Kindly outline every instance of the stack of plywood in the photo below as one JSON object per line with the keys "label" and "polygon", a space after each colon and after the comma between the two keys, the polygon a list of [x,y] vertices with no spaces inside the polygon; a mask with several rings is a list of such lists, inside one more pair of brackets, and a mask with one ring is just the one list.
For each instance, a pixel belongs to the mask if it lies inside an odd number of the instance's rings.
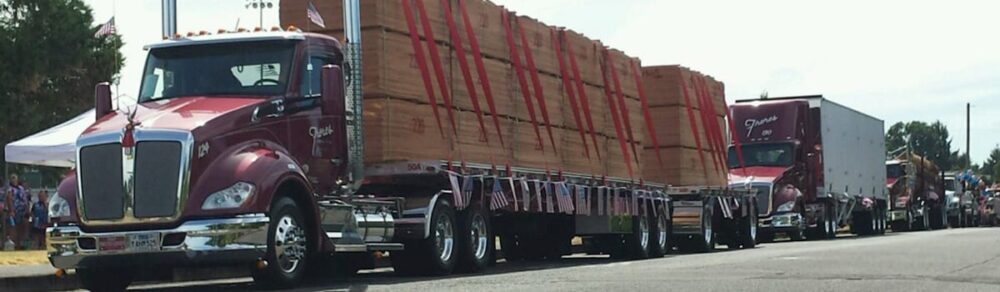
{"label": "stack of plywood", "polygon": [[[462,0],[472,29],[481,51],[481,57],[494,101],[495,111],[490,110],[475,62],[458,0],[361,0],[365,122],[366,164],[394,161],[437,159],[506,165],[620,177],[630,177],[629,164],[633,170],[633,178],[639,178],[643,151],[644,126],[632,67],[638,60],[572,31],[561,30],[524,16],[518,16],[488,1]],[[312,24],[306,16],[307,0],[283,0],[279,8],[282,26],[295,26],[303,30],[330,35],[342,40],[342,1],[313,1],[325,22],[326,29]],[[403,5],[404,1],[411,5],[422,52],[427,64],[434,99],[427,93]],[[478,101],[473,102],[461,69],[460,56],[450,33],[445,9],[451,12],[468,64]],[[559,58],[562,54],[567,72],[571,72],[570,49],[578,70],[579,84],[587,98],[586,111],[573,73],[567,74],[578,104],[575,112],[564,84]],[[525,100],[507,40],[507,27],[512,31],[518,58],[524,70],[527,91],[535,114],[533,119]],[[420,13],[420,5],[424,9],[439,58],[443,81],[437,79]],[[524,48],[530,50],[534,63],[534,77],[528,67]],[[620,110],[618,132],[611,108]],[[612,95],[610,101],[605,92],[605,78]],[[619,91],[626,105],[624,109],[619,109]],[[511,18],[508,27],[501,17],[505,14]],[[445,104],[444,94],[449,95],[450,107]],[[545,104],[544,114],[539,102],[540,98]],[[619,140],[627,144],[624,153]],[[627,129],[631,125],[631,140]]]}
{"label": "stack of plywood", "polygon": [[[672,185],[688,186],[695,185],[713,185],[717,186],[726,184],[725,149],[730,141],[727,130],[726,109],[723,84],[711,77],[681,66],[654,66],[642,68],[643,84],[648,101],[661,156],[663,160],[662,166],[656,157],[656,147],[647,143],[643,155],[643,177],[647,180],[665,182]],[[721,133],[722,140],[713,145],[707,140],[715,125],[719,125],[717,133]],[[714,109],[709,107],[707,100],[698,100],[699,89],[701,94],[709,96]],[[702,118],[702,112],[715,119],[715,123],[705,123],[709,118]]]}

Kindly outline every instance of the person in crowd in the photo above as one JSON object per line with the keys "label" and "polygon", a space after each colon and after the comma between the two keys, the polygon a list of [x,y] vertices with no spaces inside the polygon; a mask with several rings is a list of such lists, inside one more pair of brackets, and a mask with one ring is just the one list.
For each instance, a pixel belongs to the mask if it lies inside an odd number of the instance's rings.
{"label": "person in crowd", "polygon": [[31,228],[30,232],[34,250],[35,249],[45,249],[45,231],[48,226],[49,221],[47,204],[48,202],[48,191],[42,188],[33,199],[31,207]]}
{"label": "person in crowd", "polygon": [[12,174],[8,183],[5,200],[8,211],[7,217],[5,220],[8,225],[6,236],[8,240],[12,240],[15,244],[23,246],[27,236],[28,229],[27,220],[30,217],[28,212],[30,207],[28,194],[25,190],[23,185],[16,174]]}

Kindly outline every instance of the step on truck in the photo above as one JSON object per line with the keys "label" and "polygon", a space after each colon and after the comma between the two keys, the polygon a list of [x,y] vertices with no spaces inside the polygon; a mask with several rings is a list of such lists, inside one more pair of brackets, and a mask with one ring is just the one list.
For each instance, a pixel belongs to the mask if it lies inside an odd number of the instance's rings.
{"label": "step on truck", "polygon": [[[884,233],[886,224],[887,196],[885,185],[885,155],[883,121],[849,108],[818,95],[742,100],[731,106],[732,116],[744,159],[742,163],[730,159],[730,184],[748,184],[757,191],[760,235],[763,240],[773,239],[776,233],[783,233],[793,240],[834,238],[840,226],[850,225],[852,232],[861,235]],[[733,157],[735,148],[731,145],[729,157]]]}
{"label": "step on truck", "polygon": [[[748,190],[725,188],[674,188],[660,184],[581,173],[450,160],[407,160],[366,165],[364,161],[362,71],[358,0],[345,0],[346,45],[323,34],[304,33],[296,29],[175,36],[145,48],[149,51],[137,106],[112,111],[110,86],[103,82],[95,87],[96,120],[77,140],[76,170],[61,183],[49,206],[53,224],[47,231],[49,260],[60,271],[73,269],[85,288],[96,290],[123,290],[143,271],[190,266],[234,265],[247,267],[256,282],[269,287],[292,287],[310,271],[348,273],[373,266],[377,258],[388,257],[397,273],[409,275],[444,275],[457,271],[481,271],[501,255],[509,260],[557,258],[572,251],[571,238],[579,235],[590,252],[635,259],[661,256],[670,250],[673,196],[691,198],[705,210],[701,224],[707,249],[714,248],[714,237],[734,238],[730,222],[743,217]],[[500,255],[495,246],[495,236],[500,236]]]}

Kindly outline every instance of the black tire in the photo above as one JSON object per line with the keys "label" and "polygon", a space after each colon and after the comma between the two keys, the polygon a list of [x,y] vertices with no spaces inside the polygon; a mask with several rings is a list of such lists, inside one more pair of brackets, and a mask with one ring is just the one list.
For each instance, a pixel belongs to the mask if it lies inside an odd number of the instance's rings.
{"label": "black tire", "polygon": [[922,231],[930,229],[930,218],[931,214],[929,213],[929,209],[926,205],[922,207],[923,215],[918,218],[915,218],[912,229]]}
{"label": "black tire", "polygon": [[827,216],[827,221],[830,226],[829,230],[824,234],[826,239],[832,239],[836,238],[838,227],[837,219],[836,210],[832,203],[826,203],[824,206],[828,212],[826,212]]}
{"label": "black tire", "polygon": [[462,272],[477,272],[486,268],[491,262],[491,254],[495,249],[495,238],[493,231],[489,214],[485,211],[483,207],[477,204],[473,204],[460,213],[457,220],[456,248],[457,262],[456,268]]}
{"label": "black tire", "polygon": [[759,243],[771,243],[774,241],[775,237],[775,233],[772,231],[759,231],[757,238]]}
{"label": "black tire", "polygon": [[401,251],[393,251],[390,257],[395,273],[408,276],[421,275],[436,276],[452,274],[456,264],[455,235],[456,222],[454,209],[448,200],[439,199],[433,208],[430,225],[431,231],[427,238],[405,243],[405,249]]}
{"label": "black tire", "polygon": [[671,223],[664,212],[658,212],[656,218],[650,217],[651,235],[651,241],[650,258],[659,258],[670,252],[671,246]]}
{"label": "black tire", "polygon": [[879,227],[878,232],[879,235],[884,235],[886,231],[887,225],[886,220],[886,213],[884,209],[879,208],[876,212],[878,220]]}
{"label": "black tire", "polygon": [[948,224],[950,228],[959,228],[961,227],[959,223],[960,221],[959,216],[948,216]]}
{"label": "black tire", "polygon": [[97,292],[112,291],[125,291],[133,280],[133,274],[129,270],[120,268],[102,268],[98,269],[77,269],[76,274],[83,288],[88,290]]}
{"label": "black tire", "polygon": [[790,240],[793,241],[802,241],[806,239],[806,230],[803,228],[799,228],[794,231],[788,232],[786,233]]}
{"label": "black tire", "polygon": [[520,261],[524,259],[523,253],[518,245],[518,237],[516,233],[512,232],[506,232],[500,235],[501,251],[504,259],[508,262]]}
{"label": "black tire", "polygon": [[701,234],[691,242],[694,251],[704,253],[715,251],[716,240],[714,216],[715,211],[714,200],[709,198],[704,205],[701,220]]}
{"label": "black tire", "polygon": [[757,243],[757,238],[758,234],[757,230],[758,216],[756,203],[746,205],[749,211],[749,214],[739,220],[740,224],[739,245],[740,243],[741,248],[746,249],[755,248]]}
{"label": "black tire", "polygon": [[649,257],[651,250],[652,229],[650,226],[650,219],[646,216],[632,216],[632,233],[625,236],[625,242],[629,259],[645,259]]}
{"label": "black tire", "polygon": [[[308,241],[308,231],[305,227],[305,221],[299,206],[289,197],[280,197],[272,203],[269,216],[270,220],[267,236],[268,247],[265,257],[268,263],[267,267],[261,270],[254,269],[251,274],[255,282],[267,288],[276,289],[290,288],[298,283],[305,275],[309,257],[311,253]],[[278,242],[278,237],[282,237],[282,241]]]}

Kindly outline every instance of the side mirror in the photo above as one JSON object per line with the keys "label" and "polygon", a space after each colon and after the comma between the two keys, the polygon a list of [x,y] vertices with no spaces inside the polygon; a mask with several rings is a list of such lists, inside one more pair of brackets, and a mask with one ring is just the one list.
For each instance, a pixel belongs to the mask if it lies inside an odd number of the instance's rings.
{"label": "side mirror", "polygon": [[321,82],[322,110],[324,114],[331,115],[345,115],[344,86],[343,70],[340,66],[332,65],[324,65],[321,70]]}
{"label": "side mirror", "polygon": [[112,106],[110,86],[109,82],[100,82],[95,87],[95,115],[97,120],[103,117],[112,112]]}

